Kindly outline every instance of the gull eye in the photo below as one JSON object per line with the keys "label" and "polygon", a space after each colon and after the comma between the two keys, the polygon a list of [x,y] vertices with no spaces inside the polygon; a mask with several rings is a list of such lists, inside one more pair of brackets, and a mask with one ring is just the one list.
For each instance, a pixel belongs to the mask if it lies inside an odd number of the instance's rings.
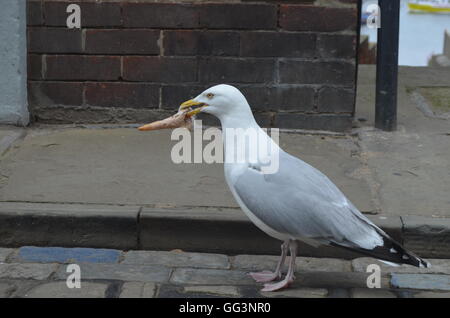
{"label": "gull eye", "polygon": [[209,99],[212,99],[214,96],[214,94],[210,93],[209,93],[205,96]]}

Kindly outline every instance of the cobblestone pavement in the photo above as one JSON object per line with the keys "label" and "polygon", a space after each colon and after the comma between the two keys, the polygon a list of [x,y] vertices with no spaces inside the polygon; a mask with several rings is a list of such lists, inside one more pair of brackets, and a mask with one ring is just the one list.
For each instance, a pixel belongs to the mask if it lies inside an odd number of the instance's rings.
{"label": "cobblestone pavement", "polygon": [[[309,298],[336,297],[441,297],[450,298],[450,259],[431,259],[432,267],[428,269],[419,269],[409,266],[390,267],[370,258],[362,258],[351,260],[299,257],[297,263],[297,279],[291,288],[277,292],[270,293],[260,292],[261,284],[256,283],[246,274],[250,271],[274,269],[277,260],[276,256],[243,255],[229,256],[220,254],[190,253],[177,250],[168,252],[158,251],[122,251],[110,249],[39,247],[30,247],[26,246],[18,249],[0,248],[0,297],[91,297],[95,298],[164,297],[305,297]],[[380,288],[367,288],[367,281],[374,283],[374,272],[366,272],[369,264],[378,264],[380,269]],[[81,279],[81,288],[68,288],[67,281],[71,282],[76,273],[69,264],[79,264]]]}

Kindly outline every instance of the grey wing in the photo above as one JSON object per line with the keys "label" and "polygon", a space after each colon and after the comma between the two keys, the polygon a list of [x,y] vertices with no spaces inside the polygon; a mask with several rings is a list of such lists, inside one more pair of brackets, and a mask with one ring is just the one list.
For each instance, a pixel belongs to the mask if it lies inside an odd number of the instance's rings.
{"label": "grey wing", "polygon": [[274,174],[263,174],[250,166],[238,177],[233,185],[237,194],[249,210],[259,219],[268,226],[279,232],[284,233],[300,238],[311,238],[320,241],[332,242],[351,247],[372,248],[384,243],[379,233],[380,229],[367,219],[349,202],[338,188],[321,172],[297,158],[283,152],[280,155],[280,164],[279,171]]}

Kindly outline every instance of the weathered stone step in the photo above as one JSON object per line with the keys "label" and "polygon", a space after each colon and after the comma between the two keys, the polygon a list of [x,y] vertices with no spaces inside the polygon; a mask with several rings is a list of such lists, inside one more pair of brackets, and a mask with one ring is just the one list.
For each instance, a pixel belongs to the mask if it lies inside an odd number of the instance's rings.
{"label": "weathered stone step", "polygon": [[[73,204],[24,203],[4,202],[0,204],[0,242],[3,247],[15,247],[27,245],[42,246],[91,247],[123,249],[169,250],[173,249],[230,254],[279,254],[280,242],[268,236],[251,223],[239,209],[194,207],[164,208],[133,206]],[[414,216],[396,217],[387,217],[370,215],[369,218],[397,240],[422,257],[441,258],[450,257],[450,218],[430,218]],[[351,259],[361,255],[330,247],[314,248],[301,243],[299,250],[300,256],[331,257]]]}

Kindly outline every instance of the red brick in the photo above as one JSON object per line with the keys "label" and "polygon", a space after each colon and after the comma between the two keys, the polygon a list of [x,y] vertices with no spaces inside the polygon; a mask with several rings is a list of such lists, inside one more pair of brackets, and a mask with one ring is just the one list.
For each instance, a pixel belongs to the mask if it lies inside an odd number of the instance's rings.
{"label": "red brick", "polygon": [[83,104],[83,83],[71,82],[38,82],[30,81],[29,86],[28,93],[30,106],[34,106],[47,107],[63,105],[66,106],[79,106]]}
{"label": "red brick", "polygon": [[351,129],[352,125],[352,115],[344,115],[314,114],[316,115],[310,114],[282,113],[279,113],[275,115],[274,126],[280,128],[294,129],[317,130],[325,130],[341,132],[347,131]]}
{"label": "red brick", "polygon": [[355,66],[353,63],[343,62],[324,62],[302,61],[285,60],[280,61],[279,70],[280,83],[303,84],[325,84],[348,85],[354,85],[355,79]]}
{"label": "red brick", "polygon": [[27,25],[42,25],[43,23],[43,18],[41,1],[37,1],[27,1],[27,8],[26,6],[27,14]]}
{"label": "red brick", "polygon": [[139,3],[125,2],[123,5],[123,22],[125,27],[140,28],[144,27],[157,28],[196,28],[199,26],[198,19],[198,6],[189,5],[177,3]]}
{"label": "red brick", "polygon": [[325,87],[319,90],[318,107],[319,112],[340,113],[344,112],[351,113],[354,111],[355,101],[354,102],[355,94],[355,89],[350,89],[331,87]]}
{"label": "red brick", "polygon": [[70,55],[52,55],[50,56],[46,56],[46,71],[45,78],[51,80],[118,80],[120,77],[120,70],[121,68],[120,57],[110,56],[92,56]]}
{"label": "red brick", "polygon": [[91,29],[86,31],[86,41],[85,50],[87,53],[98,54],[148,54],[159,54],[160,50],[157,43],[160,33],[158,30],[138,30],[112,29],[108,30],[102,29]]}
{"label": "red brick", "polygon": [[255,112],[254,115],[256,121],[259,126],[264,128],[268,128],[272,127],[272,123],[274,115],[272,114],[274,113],[266,112],[259,113],[261,112]]}
{"label": "red brick", "polygon": [[237,86],[245,96],[253,111],[273,111],[278,109],[276,92],[277,94],[276,88],[268,86],[257,86],[252,85],[248,86]]}
{"label": "red brick", "polygon": [[[272,119],[273,115],[273,113],[269,112],[265,112],[253,111],[253,113],[255,120],[260,127],[266,128],[270,128],[271,126]],[[202,120],[202,123],[205,128],[205,126],[212,127],[220,127],[221,125],[220,121],[215,117],[209,114],[204,113],[200,113],[196,118],[196,120]]]}
{"label": "red brick", "polygon": [[277,26],[277,6],[270,4],[245,4],[234,3],[230,4],[206,4],[201,7],[200,16],[200,23],[201,27],[213,29],[275,29]]}
{"label": "red brick", "polygon": [[[285,110],[309,111],[313,109],[314,103],[314,89],[310,87],[288,87],[276,86],[278,87],[268,86],[240,85],[235,85],[243,93],[250,105],[253,111],[275,111],[280,109]],[[161,104],[163,109],[178,109],[179,105],[184,101],[195,97],[211,85],[192,85],[174,86],[170,85],[162,87],[162,100]]]}
{"label": "red brick", "polygon": [[219,31],[203,31],[181,30],[172,31],[164,31],[163,41],[164,43],[164,55],[168,56],[173,55],[185,56],[188,55],[192,56],[201,55],[228,56],[237,56],[239,53],[239,33],[235,32]]}
{"label": "red brick", "polygon": [[81,43],[82,39],[81,30],[75,29],[60,28],[32,27],[28,29],[28,51],[35,53],[82,53],[82,45]]}
{"label": "red brick", "polygon": [[81,27],[87,27],[112,26],[122,26],[121,10],[119,2],[107,2],[103,1],[99,2],[73,1],[68,2],[58,1],[44,1],[44,7],[45,25],[52,26],[66,26],[67,17],[71,14],[66,12],[67,6],[70,4],[79,4],[81,11]]}
{"label": "red brick", "polygon": [[260,57],[302,57],[306,58],[310,57],[314,57],[316,44],[316,34],[273,32],[241,32],[241,56]]}
{"label": "red brick", "polygon": [[273,83],[274,64],[274,60],[264,59],[248,59],[220,58],[211,58],[209,59],[204,59],[200,61],[199,72],[200,81],[206,83]]}
{"label": "red brick", "polygon": [[212,127],[221,127],[220,120],[214,116],[211,115],[206,113],[201,113],[196,116],[195,120],[203,122],[202,123],[203,127],[207,127],[205,126]]}
{"label": "red brick", "polygon": [[197,62],[195,58],[183,58],[161,57],[139,57],[124,57],[123,66],[123,79],[131,81],[143,81],[169,83],[178,83],[193,82],[197,81]]}
{"label": "red brick", "polygon": [[282,28],[286,30],[301,31],[336,32],[334,31],[351,30],[355,30],[357,25],[357,12],[356,8],[346,8],[324,7],[305,5],[281,5],[279,23]]}
{"label": "red brick", "polygon": [[30,54],[28,55],[27,68],[28,79],[37,80],[42,79],[42,55]]}
{"label": "red brick", "polygon": [[110,107],[129,108],[159,108],[159,86],[155,85],[139,83],[130,83],[116,82],[114,83],[86,83],[85,96],[85,104],[92,106]]}
{"label": "red brick", "polygon": [[314,107],[315,103],[315,91],[312,87],[292,86],[284,87],[280,85],[277,89],[277,105],[280,110],[303,111],[312,111]]}
{"label": "red brick", "polygon": [[356,58],[356,35],[347,35],[325,34],[318,35],[317,46],[318,56],[324,58]]}
{"label": "red brick", "polygon": [[166,85],[162,87],[161,102],[161,107],[164,109],[171,109],[175,110],[178,109],[181,103],[187,100],[194,98],[210,86],[204,84],[203,86],[199,85]]}
{"label": "red brick", "polygon": [[255,86],[250,86],[238,87],[246,97],[251,106],[254,111],[273,111],[284,110],[307,111],[313,110],[314,106],[314,98],[315,92],[313,88],[301,86],[284,86],[278,85],[275,87],[267,87]]}

